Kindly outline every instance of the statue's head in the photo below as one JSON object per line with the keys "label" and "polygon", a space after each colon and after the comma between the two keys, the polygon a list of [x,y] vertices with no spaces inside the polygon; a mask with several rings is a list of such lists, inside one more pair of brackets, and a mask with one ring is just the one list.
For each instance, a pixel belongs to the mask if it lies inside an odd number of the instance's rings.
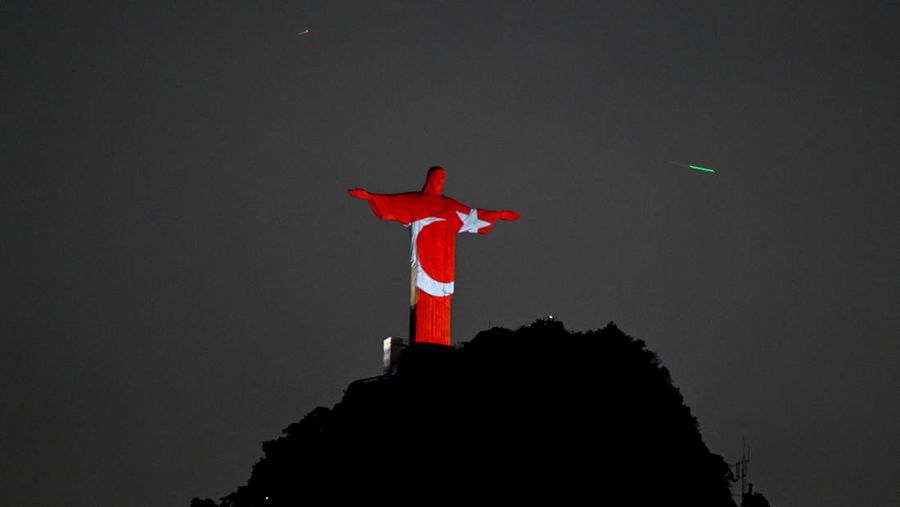
{"label": "statue's head", "polygon": [[441,167],[437,166],[430,168],[427,175],[426,182],[422,190],[423,193],[434,195],[442,195],[444,182],[446,177],[446,171]]}

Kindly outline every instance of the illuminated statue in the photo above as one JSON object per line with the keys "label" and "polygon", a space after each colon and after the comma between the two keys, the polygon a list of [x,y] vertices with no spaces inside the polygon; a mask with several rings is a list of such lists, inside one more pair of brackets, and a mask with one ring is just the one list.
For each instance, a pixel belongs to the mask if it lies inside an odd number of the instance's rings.
{"label": "illuminated statue", "polygon": [[381,219],[396,221],[411,229],[410,342],[426,342],[450,345],[450,308],[454,284],[455,234],[465,232],[483,234],[488,233],[496,220],[517,220],[520,215],[512,210],[494,211],[472,208],[441,194],[446,174],[442,167],[434,167],[429,170],[423,191],[394,194],[373,194],[359,188],[347,191],[351,196],[367,200],[376,216]]}

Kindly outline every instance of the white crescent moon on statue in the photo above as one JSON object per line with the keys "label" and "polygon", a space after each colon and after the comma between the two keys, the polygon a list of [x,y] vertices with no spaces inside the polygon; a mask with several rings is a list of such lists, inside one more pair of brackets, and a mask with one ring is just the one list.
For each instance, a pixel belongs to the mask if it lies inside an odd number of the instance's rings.
{"label": "white crescent moon on statue", "polygon": [[446,219],[435,217],[428,217],[411,223],[411,263],[415,270],[416,274],[416,286],[420,289],[432,296],[439,297],[444,297],[453,294],[454,290],[454,282],[440,282],[434,279],[424,271],[419,261],[417,247],[417,239],[420,232],[426,227],[432,223],[445,220]]}

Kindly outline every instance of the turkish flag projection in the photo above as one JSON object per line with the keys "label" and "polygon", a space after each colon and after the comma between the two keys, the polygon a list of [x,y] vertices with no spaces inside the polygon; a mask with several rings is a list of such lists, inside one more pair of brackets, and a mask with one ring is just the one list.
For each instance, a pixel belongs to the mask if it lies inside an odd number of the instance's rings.
{"label": "turkish flag projection", "polygon": [[373,194],[361,189],[354,189],[347,192],[354,197],[367,200],[376,216],[383,220],[396,221],[411,229],[411,259],[410,342],[426,342],[450,345],[450,305],[454,288],[455,235],[463,232],[485,234],[491,230],[496,220],[518,220],[519,214],[510,210],[495,211],[472,208],[442,194],[443,185],[446,175],[444,168],[434,167],[429,170],[424,188],[419,192],[410,192],[394,194]]}

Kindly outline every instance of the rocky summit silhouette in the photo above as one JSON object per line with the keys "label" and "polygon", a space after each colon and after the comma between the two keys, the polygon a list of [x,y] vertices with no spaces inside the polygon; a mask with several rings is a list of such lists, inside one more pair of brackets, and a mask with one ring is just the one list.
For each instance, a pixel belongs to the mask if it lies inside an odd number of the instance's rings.
{"label": "rocky summit silhouette", "polygon": [[321,501],[366,500],[402,504],[483,500],[552,502],[556,504],[647,505],[735,506],[729,491],[731,470],[721,456],[711,453],[703,441],[696,421],[657,355],[610,323],[602,331],[570,332],[559,322],[544,318],[514,331],[502,328],[485,330],[459,348],[415,343],[404,350],[395,374],[355,381],[332,409],[319,407],[283,430],[282,437],[263,443],[264,456],[254,467],[247,483],[217,502],[195,498],[191,507],[299,505]]}

